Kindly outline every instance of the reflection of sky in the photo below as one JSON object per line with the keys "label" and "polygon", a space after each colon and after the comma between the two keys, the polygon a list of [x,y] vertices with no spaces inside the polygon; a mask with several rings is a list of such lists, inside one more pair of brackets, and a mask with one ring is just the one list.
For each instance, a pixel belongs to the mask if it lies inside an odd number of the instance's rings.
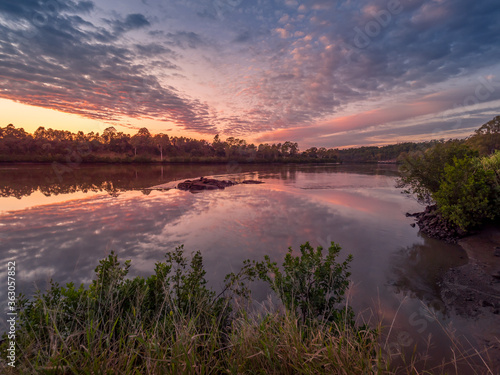
{"label": "reflection of sky", "polygon": [[42,204],[45,205],[53,203],[66,202],[64,201],[79,199],[83,199],[91,195],[97,194],[93,192],[76,192],[65,194],[47,196],[39,191],[35,191],[28,196],[22,197],[22,199],[15,197],[2,197],[1,200],[0,214],[5,212],[25,209]]}
{"label": "reflection of sky", "polygon": [[[139,191],[129,191],[114,197],[104,193],[81,196],[77,193],[66,197],[72,200],[52,202],[47,198],[47,204],[23,208],[0,215],[1,252],[5,261],[15,260],[17,264],[19,288],[30,288],[34,283],[43,288],[50,277],[62,283],[71,281],[88,283],[92,278],[95,267],[111,250],[115,250],[121,260],[132,259],[131,275],[147,275],[153,272],[155,262],[162,260],[165,252],[183,243],[188,252],[200,250],[203,254],[209,282],[214,288],[218,287],[227,273],[238,270],[245,258],[262,259],[266,253],[279,263],[290,245],[298,252],[299,245],[309,240],[313,246],[326,245],[333,240],[343,247],[341,258],[353,253],[352,274],[352,304],[358,311],[378,304],[383,306],[383,315],[390,319],[400,304],[390,284],[399,276],[394,271],[394,255],[415,247],[439,251],[439,242],[430,245],[417,235],[418,230],[409,226],[413,219],[404,217],[405,212],[419,210],[419,206],[394,188],[395,178],[390,176],[336,173],[303,173],[299,170],[290,175],[268,174],[263,185],[239,185],[219,191],[209,191],[197,194],[177,190],[153,191],[148,196]],[[256,290],[255,297],[264,299],[266,291]],[[411,272],[419,273],[418,265]]]}
{"label": "reflection of sky", "polygon": [[[230,270],[236,270],[246,257],[260,259],[267,253],[279,260],[289,246],[297,247],[307,240],[315,245],[335,241],[345,247],[345,254],[352,253],[356,256],[353,268],[354,276],[369,275],[377,279],[376,285],[385,281],[374,268],[385,267],[388,251],[415,242],[415,230],[400,218],[413,203],[399,194],[394,188],[394,178],[385,176],[370,176],[357,174],[295,173],[293,180],[268,179],[265,185],[232,187],[225,190],[193,194],[176,190],[154,191],[149,195],[131,191],[116,197],[105,194],[94,194],[82,197],[80,193],[70,194],[54,203],[48,197],[46,204],[4,213],[0,218],[0,232],[2,239],[2,252],[19,263],[20,276],[24,284],[43,281],[51,277],[61,282],[76,281],[88,282],[98,261],[114,249],[122,259],[133,259],[132,273],[137,274],[151,273],[155,262],[162,259],[164,253],[183,243],[188,251],[202,250],[210,279],[216,286]],[[387,255],[373,257],[374,252]],[[357,234],[362,227],[362,235]]]}

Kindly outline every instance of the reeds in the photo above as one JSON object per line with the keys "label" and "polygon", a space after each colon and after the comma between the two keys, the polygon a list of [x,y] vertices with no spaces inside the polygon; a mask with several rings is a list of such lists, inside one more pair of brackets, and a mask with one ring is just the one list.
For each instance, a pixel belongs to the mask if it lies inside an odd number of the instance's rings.
{"label": "reeds", "polygon": [[375,325],[359,324],[320,318],[304,322],[301,316],[280,304],[272,303],[258,312],[249,308],[249,304],[235,295],[217,295],[205,287],[204,272],[200,257],[196,253],[190,263],[183,257],[181,249],[168,257],[166,262],[157,264],[154,275],[147,278],[126,279],[129,263],[121,266],[113,254],[102,262],[96,270],[97,276],[89,288],[53,284],[51,289],[30,299],[20,298],[20,319],[16,339],[18,357],[14,369],[2,362],[0,370],[3,374],[346,374],[464,374],[494,374],[486,362],[481,367],[476,364],[488,356],[483,353],[469,353],[457,344],[454,348],[456,355],[454,360],[441,366],[421,369],[422,360],[416,353],[408,358],[403,353],[395,358],[387,354],[380,333],[392,329]]}

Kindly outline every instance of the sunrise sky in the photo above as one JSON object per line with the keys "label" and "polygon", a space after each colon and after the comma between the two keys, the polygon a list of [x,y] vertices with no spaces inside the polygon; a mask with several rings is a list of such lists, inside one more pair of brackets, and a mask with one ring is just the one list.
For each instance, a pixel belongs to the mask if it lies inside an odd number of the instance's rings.
{"label": "sunrise sky", "polygon": [[105,0],[83,1],[46,0],[0,0],[0,127],[11,123],[32,132],[39,126],[75,131],[100,132],[110,126],[130,134],[145,126],[152,132],[211,139],[218,133],[224,138],[232,136],[255,142],[297,141],[300,146],[348,147],[465,136],[500,113],[500,6],[499,0],[310,0]]}

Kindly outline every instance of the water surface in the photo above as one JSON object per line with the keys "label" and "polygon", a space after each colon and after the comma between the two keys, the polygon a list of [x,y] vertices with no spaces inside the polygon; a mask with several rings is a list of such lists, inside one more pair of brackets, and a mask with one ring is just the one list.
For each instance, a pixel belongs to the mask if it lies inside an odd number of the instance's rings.
{"label": "water surface", "polygon": [[[88,284],[92,279],[97,262],[114,250],[121,260],[132,259],[131,275],[150,275],[156,262],[164,259],[165,252],[183,244],[187,252],[201,250],[210,285],[217,290],[227,272],[238,271],[244,259],[261,259],[267,254],[280,263],[289,246],[297,250],[306,240],[315,246],[327,246],[332,240],[342,246],[342,258],[352,253],[352,283],[348,300],[362,318],[372,317],[394,327],[387,342],[393,350],[425,343],[429,335],[433,336],[434,356],[449,355],[450,342],[441,326],[451,326],[468,335],[467,324],[445,309],[439,298],[439,276],[450,267],[465,263],[465,253],[458,247],[424,237],[410,225],[414,220],[404,213],[419,211],[422,207],[395,187],[397,168],[390,165],[240,165],[236,164],[155,166],[147,165],[71,165],[62,170],[49,165],[13,164],[0,166],[0,253],[4,262],[16,260],[18,287],[27,292],[46,286],[49,279],[64,283],[71,281]],[[236,180],[259,179],[266,183],[259,185],[239,185],[220,190],[194,194],[175,189],[163,190],[148,189],[158,185],[175,186],[174,181],[201,176]],[[264,300],[269,291],[260,287],[253,291],[255,299]],[[5,270],[1,270],[0,277],[6,279]],[[2,289],[0,295],[5,301],[5,293]]]}

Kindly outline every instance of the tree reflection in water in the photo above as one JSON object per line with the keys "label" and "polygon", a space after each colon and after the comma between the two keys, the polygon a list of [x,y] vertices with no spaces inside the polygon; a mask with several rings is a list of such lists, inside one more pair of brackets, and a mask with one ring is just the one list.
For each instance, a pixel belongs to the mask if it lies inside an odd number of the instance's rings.
{"label": "tree reflection in water", "polygon": [[467,262],[467,256],[464,250],[458,245],[445,243],[445,242],[422,236],[424,240],[424,244],[418,244],[402,249],[393,255],[391,261],[391,267],[393,280],[389,283],[395,287],[395,292],[407,295],[413,298],[417,298],[427,305],[428,307],[445,315],[447,314],[446,308],[441,299],[440,292],[440,285],[443,275],[451,268],[457,267]]}
{"label": "tree reflection in water", "polygon": [[[149,187],[181,179],[222,174],[235,174],[246,173],[251,174],[249,178],[257,179],[273,177],[282,180],[295,181],[297,172],[314,174],[319,173],[330,173],[338,171],[351,173],[350,168],[359,173],[360,166],[322,165],[313,166],[305,164],[290,165],[286,164],[274,164],[270,165],[227,163],[221,164],[168,164],[164,165],[138,164],[83,164],[67,167],[60,164],[59,167],[52,164],[25,164],[5,163],[0,165],[0,197],[12,197],[21,198],[39,191],[46,196],[79,192],[106,192],[115,197],[121,192],[132,190],[140,190],[147,194]],[[396,169],[384,167],[377,168],[372,165],[367,165],[363,173],[396,175]]]}

